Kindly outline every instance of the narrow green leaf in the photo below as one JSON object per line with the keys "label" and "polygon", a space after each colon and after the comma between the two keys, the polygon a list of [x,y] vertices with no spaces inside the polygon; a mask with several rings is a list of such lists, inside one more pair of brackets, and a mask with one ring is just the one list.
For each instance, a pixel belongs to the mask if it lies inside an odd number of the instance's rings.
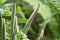
{"label": "narrow green leaf", "polygon": [[23,13],[21,8],[19,7],[21,6],[17,6],[17,12],[21,15],[23,19],[26,19],[24,13]]}
{"label": "narrow green leaf", "polygon": [[22,18],[18,18],[18,23],[26,23],[27,20]]}
{"label": "narrow green leaf", "polygon": [[29,31],[31,24],[35,17],[37,13],[36,13],[38,10],[40,6],[39,3],[36,9],[35,9],[30,17],[27,21],[23,29],[23,31],[25,34]]}
{"label": "narrow green leaf", "polygon": [[46,19],[51,16],[51,12],[49,7],[41,2],[42,1],[36,0],[23,0],[33,6],[34,9],[36,5],[36,4],[40,3],[40,10],[39,8],[38,13],[44,18],[42,19]]}

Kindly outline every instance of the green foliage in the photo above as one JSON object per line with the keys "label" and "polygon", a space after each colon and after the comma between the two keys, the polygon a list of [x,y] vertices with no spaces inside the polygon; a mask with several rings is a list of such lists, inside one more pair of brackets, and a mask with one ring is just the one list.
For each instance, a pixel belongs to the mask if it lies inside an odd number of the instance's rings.
{"label": "green foliage", "polygon": [[[17,26],[17,30],[18,31],[16,36],[17,36],[17,40],[39,40],[39,39],[43,39],[43,40],[60,40],[60,4],[59,3],[60,3],[60,1],[59,0],[0,0],[0,13],[3,12],[2,14],[4,19],[5,18],[6,20],[5,21],[6,21],[6,40],[10,40],[10,32],[11,32],[11,15],[12,15],[12,6],[15,3],[16,4],[16,15],[15,16],[17,16],[17,20],[18,20],[18,26]],[[35,9],[38,3],[40,4],[40,7],[36,15],[36,13],[32,17],[31,14],[34,14],[32,13],[34,9]],[[1,16],[0,16],[0,22],[1,22]],[[1,28],[1,23],[0,23],[0,28]],[[1,29],[0,30],[1,30]],[[1,32],[1,31],[0,31]],[[0,37],[1,37],[1,36]]]}
{"label": "green foliage", "polygon": [[42,1],[36,0],[24,0],[24,1],[29,3],[29,4],[33,6],[34,9],[35,7],[38,3],[40,3],[40,7],[38,11],[38,13],[44,18],[42,19],[46,19],[51,16],[50,8],[46,5],[41,2]]}
{"label": "green foliage", "polygon": [[25,34],[21,31],[20,30],[17,34],[17,39],[20,40],[29,40]]}
{"label": "green foliage", "polygon": [[4,3],[6,0],[0,0],[0,5]]}

